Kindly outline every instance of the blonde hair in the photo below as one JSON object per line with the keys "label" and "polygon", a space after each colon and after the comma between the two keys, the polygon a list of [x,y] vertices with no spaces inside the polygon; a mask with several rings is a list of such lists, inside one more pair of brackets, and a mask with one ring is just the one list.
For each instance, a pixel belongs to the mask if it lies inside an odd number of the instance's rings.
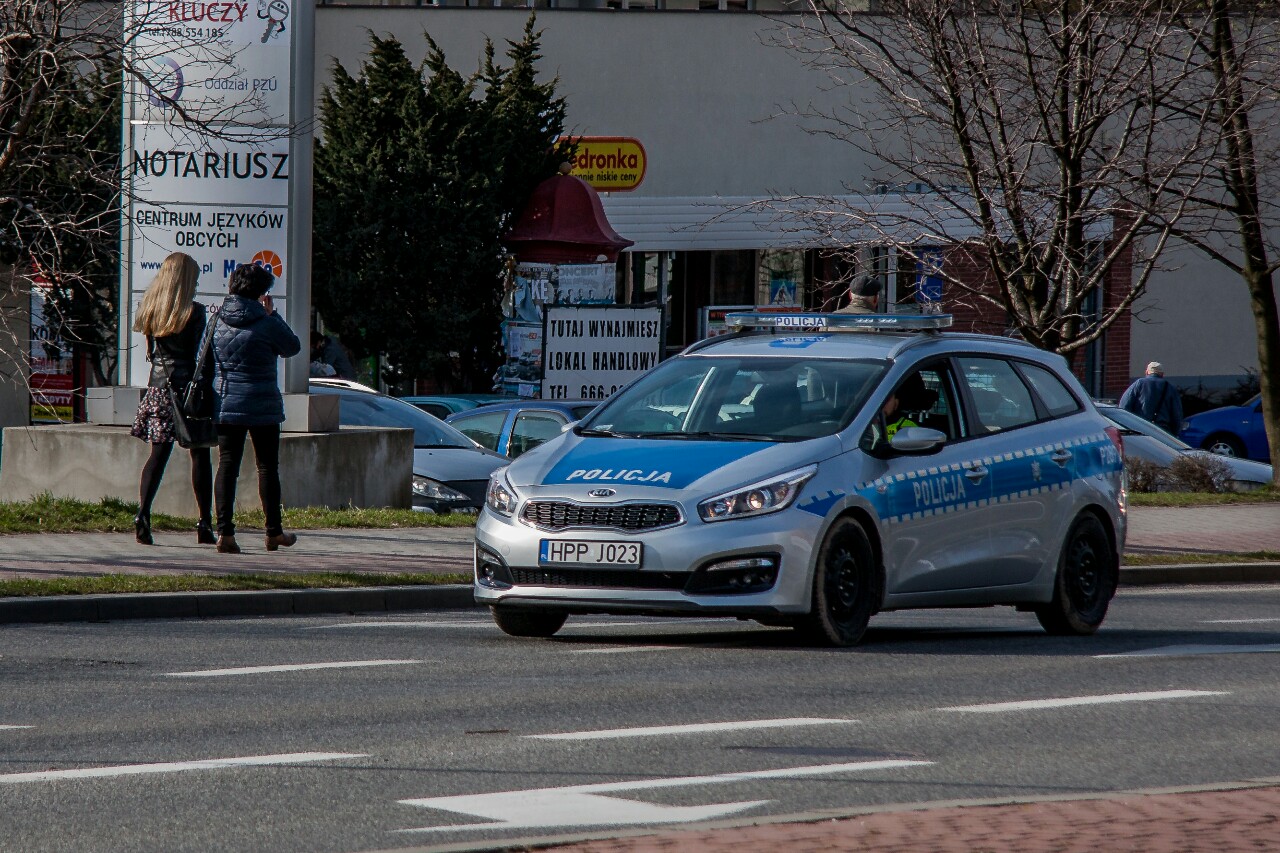
{"label": "blonde hair", "polygon": [[174,252],[167,257],[146,291],[136,314],[133,329],[154,338],[169,336],[183,329],[191,316],[199,269],[197,262],[186,253]]}

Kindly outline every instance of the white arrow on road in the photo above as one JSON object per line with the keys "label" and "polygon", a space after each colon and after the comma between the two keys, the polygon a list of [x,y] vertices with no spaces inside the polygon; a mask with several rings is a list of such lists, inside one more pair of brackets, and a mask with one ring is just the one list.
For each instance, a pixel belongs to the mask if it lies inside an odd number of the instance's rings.
{"label": "white arrow on road", "polygon": [[744,811],[771,802],[766,800],[723,803],[701,806],[669,806],[600,795],[618,792],[729,783],[767,779],[790,779],[850,772],[880,770],[932,765],[929,761],[903,760],[870,761],[700,776],[667,778],[454,796],[401,800],[401,804],[419,806],[485,818],[491,822],[403,829],[399,832],[446,832],[481,829],[514,829],[683,823],[707,820]]}

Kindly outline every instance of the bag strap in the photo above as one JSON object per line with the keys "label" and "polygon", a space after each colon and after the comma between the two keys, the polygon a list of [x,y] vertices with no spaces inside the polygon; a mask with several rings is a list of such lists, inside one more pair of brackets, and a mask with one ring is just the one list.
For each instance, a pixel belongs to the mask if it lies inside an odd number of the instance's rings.
{"label": "bag strap", "polygon": [[211,318],[207,323],[201,339],[197,354],[192,378],[183,395],[183,404],[189,406],[192,397],[199,385],[210,350],[214,331],[219,317],[219,308],[208,308]]}

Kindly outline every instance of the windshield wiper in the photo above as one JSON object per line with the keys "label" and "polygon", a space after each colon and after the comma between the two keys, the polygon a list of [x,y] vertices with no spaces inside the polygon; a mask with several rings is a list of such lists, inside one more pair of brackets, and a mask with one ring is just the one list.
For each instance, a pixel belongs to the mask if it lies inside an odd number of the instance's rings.
{"label": "windshield wiper", "polygon": [[612,430],[600,428],[579,428],[575,427],[573,431],[576,435],[592,437],[623,437],[623,435]]}
{"label": "windshield wiper", "polygon": [[634,434],[638,438],[676,439],[689,440],[707,440],[744,441],[779,440],[774,437],[761,434],[718,432],[710,431],[680,432],[660,432],[656,431]]}

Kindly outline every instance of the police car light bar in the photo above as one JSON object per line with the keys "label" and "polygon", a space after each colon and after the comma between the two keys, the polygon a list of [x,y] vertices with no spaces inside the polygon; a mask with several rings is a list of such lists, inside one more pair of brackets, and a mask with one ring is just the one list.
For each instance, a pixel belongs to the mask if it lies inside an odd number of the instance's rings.
{"label": "police car light bar", "polygon": [[725,314],[726,327],[735,330],[760,329],[778,329],[820,331],[903,330],[912,331],[945,329],[952,325],[952,314],[872,314],[864,315],[821,313],[771,313],[741,312]]}

